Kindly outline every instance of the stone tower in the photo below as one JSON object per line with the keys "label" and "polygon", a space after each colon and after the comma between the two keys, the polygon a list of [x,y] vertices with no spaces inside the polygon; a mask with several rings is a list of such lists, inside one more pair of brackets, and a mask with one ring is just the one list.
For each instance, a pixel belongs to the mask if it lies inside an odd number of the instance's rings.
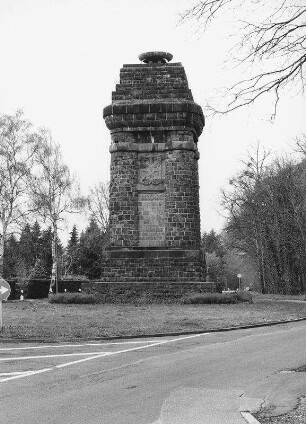
{"label": "stone tower", "polygon": [[200,249],[200,215],[199,206],[198,153],[197,144],[204,125],[204,117],[201,107],[195,103],[187,81],[185,71],[181,63],[169,63],[172,59],[172,55],[164,52],[150,52],[139,55],[140,64],[125,64],[120,71],[120,81],[112,95],[112,104],[104,108],[103,116],[111,135],[110,224],[110,241],[102,277],[104,281],[185,281],[196,282],[205,281],[203,261]]}

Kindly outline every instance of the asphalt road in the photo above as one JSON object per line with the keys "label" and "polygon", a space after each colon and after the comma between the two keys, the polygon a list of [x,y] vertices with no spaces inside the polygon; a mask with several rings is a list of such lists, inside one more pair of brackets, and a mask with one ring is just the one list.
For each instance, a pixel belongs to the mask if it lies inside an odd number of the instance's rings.
{"label": "asphalt road", "polygon": [[91,342],[52,345],[23,343],[19,344],[2,344],[0,351],[0,424],[47,424],[51,423],[72,424],[184,424],[237,424],[245,422],[239,411],[253,411],[262,406],[268,409],[271,414],[282,413],[292,409],[300,396],[306,393],[306,373],[293,371],[306,364],[306,321],[255,329],[166,338],[128,340],[120,342]]}

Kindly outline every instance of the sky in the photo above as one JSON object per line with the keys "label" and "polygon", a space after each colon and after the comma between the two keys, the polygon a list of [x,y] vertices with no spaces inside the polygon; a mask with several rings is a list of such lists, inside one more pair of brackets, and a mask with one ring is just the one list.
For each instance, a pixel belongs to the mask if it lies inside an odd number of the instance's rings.
{"label": "sky", "polygon": [[[239,70],[224,64],[233,40],[226,35],[230,17],[226,15],[204,35],[191,23],[179,24],[179,14],[195,2],[191,0],[0,0],[0,32],[2,65],[0,69],[0,113],[13,113],[18,109],[23,109],[26,117],[36,126],[42,126],[50,129],[56,142],[60,144],[64,160],[79,180],[83,191],[99,181],[109,181],[110,156],[109,152],[110,136],[102,117],[103,108],[111,103],[111,93],[119,79],[119,72],[123,64],[139,63],[138,56],[142,52],[156,50],[167,51],[173,54],[173,62],[181,62],[185,68],[189,84],[196,102],[204,108],[208,100],[214,98],[222,86],[239,75]],[[225,220],[220,205],[220,190],[227,187],[228,181],[242,166],[241,162],[258,142],[266,149],[280,154],[292,151],[293,140],[306,131],[306,100],[303,94],[289,93],[281,97],[275,122],[271,123],[270,116],[273,105],[273,97],[266,96],[253,107],[242,109],[222,117],[207,118],[205,130],[199,140],[200,205],[202,231],[221,230]],[[71,230],[73,221],[82,226],[75,216],[70,218],[66,232]]]}

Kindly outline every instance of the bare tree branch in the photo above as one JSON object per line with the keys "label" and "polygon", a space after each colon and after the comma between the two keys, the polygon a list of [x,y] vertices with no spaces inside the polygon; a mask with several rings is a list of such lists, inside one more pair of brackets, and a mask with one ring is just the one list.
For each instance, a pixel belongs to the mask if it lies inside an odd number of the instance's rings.
{"label": "bare tree branch", "polygon": [[104,232],[108,232],[109,218],[109,183],[99,182],[90,188],[90,194],[88,200],[88,206],[91,213],[93,217],[99,226]]}
{"label": "bare tree branch", "polygon": [[[205,0],[197,2],[194,6],[182,13],[181,22],[196,20],[199,24],[203,24],[205,29],[223,14],[228,13],[230,21],[233,25],[240,21],[241,29],[240,41],[232,50],[240,52],[238,64],[247,66],[247,71],[251,76],[232,85],[226,92],[226,103],[224,108],[208,105],[209,111],[213,114],[225,114],[244,106],[250,105],[266,94],[274,94],[274,109],[271,118],[275,117],[278,101],[284,90],[289,89],[289,85],[294,83],[300,87],[301,91],[304,89],[306,53],[306,6],[303,0],[275,0],[272,4],[262,0],[253,1],[249,0]],[[248,20],[238,17],[248,13]]]}

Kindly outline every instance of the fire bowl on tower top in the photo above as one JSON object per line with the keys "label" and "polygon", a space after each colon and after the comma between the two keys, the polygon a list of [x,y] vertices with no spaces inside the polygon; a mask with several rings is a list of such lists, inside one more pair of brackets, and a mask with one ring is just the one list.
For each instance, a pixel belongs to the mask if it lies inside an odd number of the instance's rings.
{"label": "fire bowl on tower top", "polygon": [[139,60],[146,64],[153,63],[166,63],[171,61],[173,57],[172,53],[157,51],[153,51],[151,52],[147,52],[143,53],[138,56]]}

